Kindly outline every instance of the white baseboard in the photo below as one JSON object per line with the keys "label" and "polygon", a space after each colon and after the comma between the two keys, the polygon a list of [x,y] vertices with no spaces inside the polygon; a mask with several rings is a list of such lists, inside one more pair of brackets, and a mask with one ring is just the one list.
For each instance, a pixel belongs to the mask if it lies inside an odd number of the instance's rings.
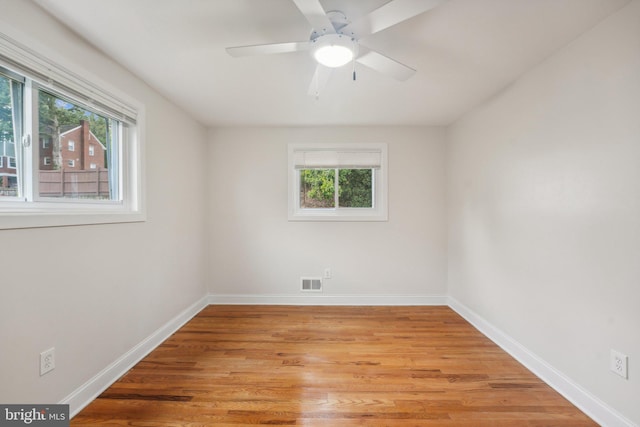
{"label": "white baseboard", "polygon": [[525,347],[493,325],[475,312],[453,298],[449,297],[448,305],[481,332],[522,364],[528,369],[572,403],[599,424],[608,427],[637,427],[634,423],[571,380]]}
{"label": "white baseboard", "polygon": [[233,305],[237,304],[258,305],[342,305],[365,306],[415,306],[448,305],[448,296],[433,296],[415,295],[411,296],[389,295],[324,295],[320,294],[304,295],[250,295],[210,294],[208,300],[209,304]]}
{"label": "white baseboard", "polygon": [[70,417],[73,417],[96,398],[104,391],[135,365],[193,317],[205,307],[208,305],[208,297],[205,296],[172,319],[141,342],[93,377],[65,398],[59,404],[70,404]]}

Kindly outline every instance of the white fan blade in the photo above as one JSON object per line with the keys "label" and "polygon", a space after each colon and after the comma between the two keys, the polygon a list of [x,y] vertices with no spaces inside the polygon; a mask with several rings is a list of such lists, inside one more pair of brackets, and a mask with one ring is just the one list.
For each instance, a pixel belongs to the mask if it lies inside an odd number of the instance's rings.
{"label": "white fan blade", "polygon": [[326,14],[319,0],[293,0],[293,1],[301,12],[306,18],[314,30],[328,34],[335,34],[335,29]]}
{"label": "white fan blade", "polygon": [[383,30],[427,11],[441,4],[445,0],[393,0],[368,14],[356,20],[342,29],[340,33],[348,35],[354,35],[359,39]]}
{"label": "white fan blade", "polygon": [[321,93],[326,85],[332,73],[332,69],[318,64],[317,66],[310,85],[308,90],[308,94],[317,98],[319,98]]}
{"label": "white fan blade", "polygon": [[378,52],[365,48],[361,44],[360,48],[360,52],[364,52],[355,60],[358,62],[374,70],[392,77],[401,81],[405,81],[415,74],[416,70],[390,58]]}
{"label": "white fan blade", "polygon": [[281,53],[286,53],[307,50],[309,49],[310,45],[308,41],[296,42],[280,43],[232,47],[226,48],[227,53],[232,56],[236,57],[256,55],[274,54]]}

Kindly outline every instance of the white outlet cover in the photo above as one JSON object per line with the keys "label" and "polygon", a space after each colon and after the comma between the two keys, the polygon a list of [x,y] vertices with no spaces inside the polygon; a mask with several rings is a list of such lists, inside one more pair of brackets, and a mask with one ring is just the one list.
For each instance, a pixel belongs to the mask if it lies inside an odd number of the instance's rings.
{"label": "white outlet cover", "polygon": [[40,376],[44,375],[51,371],[55,368],[55,348],[51,348],[40,353]]}
{"label": "white outlet cover", "polygon": [[610,370],[620,376],[626,379],[628,378],[628,372],[627,374],[628,364],[628,356],[624,354],[612,349],[610,357]]}

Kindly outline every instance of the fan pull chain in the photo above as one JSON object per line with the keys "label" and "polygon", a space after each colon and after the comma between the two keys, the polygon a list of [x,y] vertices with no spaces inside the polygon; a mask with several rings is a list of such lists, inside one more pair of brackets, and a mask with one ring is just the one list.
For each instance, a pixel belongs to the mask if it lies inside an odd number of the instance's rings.
{"label": "fan pull chain", "polygon": [[353,81],[356,81],[356,70],[355,66],[356,68],[355,57],[353,61],[352,60],[353,66]]}

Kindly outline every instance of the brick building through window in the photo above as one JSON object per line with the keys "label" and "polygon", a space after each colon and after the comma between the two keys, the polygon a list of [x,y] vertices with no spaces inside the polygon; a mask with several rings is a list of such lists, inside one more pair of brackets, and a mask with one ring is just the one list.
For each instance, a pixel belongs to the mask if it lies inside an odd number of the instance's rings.
{"label": "brick building through window", "polygon": [[80,125],[67,130],[61,133],[56,143],[46,139],[41,139],[40,148],[40,170],[54,170],[61,169],[70,171],[75,170],[105,169],[106,148],[90,130],[90,125],[88,120],[81,120]]}

